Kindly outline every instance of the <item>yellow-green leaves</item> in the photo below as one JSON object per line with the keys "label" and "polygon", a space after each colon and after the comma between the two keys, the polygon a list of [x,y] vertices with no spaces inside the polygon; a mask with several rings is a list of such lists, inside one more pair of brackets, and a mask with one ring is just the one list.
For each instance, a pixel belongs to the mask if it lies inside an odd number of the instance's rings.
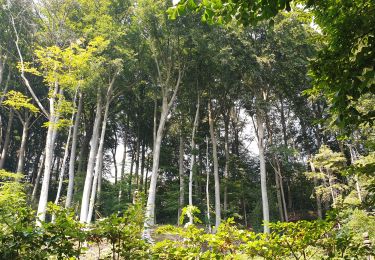
{"label": "yellow-green leaves", "polygon": [[3,102],[2,104],[9,107],[14,109],[17,110],[25,109],[33,113],[38,113],[39,109],[31,103],[31,99],[24,95],[20,92],[12,90],[6,94],[6,98]]}
{"label": "yellow-green leaves", "polygon": [[79,40],[75,43],[72,43],[68,48],[61,48],[57,46],[53,46],[37,49],[35,52],[39,66],[37,67],[31,67],[29,63],[24,70],[37,76],[43,76],[45,83],[52,88],[57,84],[61,87],[71,89],[83,84],[86,78],[90,77],[90,71],[93,66],[99,64],[102,60],[99,54],[107,48],[109,42],[102,37],[96,37],[85,46],[83,40]]}

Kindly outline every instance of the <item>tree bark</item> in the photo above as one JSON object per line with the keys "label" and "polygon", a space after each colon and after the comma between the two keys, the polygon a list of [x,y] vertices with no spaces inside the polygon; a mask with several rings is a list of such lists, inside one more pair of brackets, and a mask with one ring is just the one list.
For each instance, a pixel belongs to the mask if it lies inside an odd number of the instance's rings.
{"label": "tree bark", "polygon": [[267,191],[266,174],[266,163],[264,153],[264,135],[265,133],[263,116],[262,116],[260,111],[258,110],[256,115],[257,129],[258,148],[259,150],[260,171],[261,183],[262,206],[263,214],[264,233],[269,233],[270,231],[268,223],[269,223],[269,208]]}
{"label": "tree bark", "polygon": [[[100,139],[99,145],[96,157],[95,169],[94,174],[92,186],[88,212],[87,216],[86,223],[90,223],[92,219],[94,208],[96,193],[98,190],[98,198],[100,195],[101,190],[100,183],[97,182],[102,173],[103,159],[104,145],[106,129],[109,109],[109,106],[111,101],[113,89],[114,82],[116,77],[114,75],[107,90],[106,97],[106,101],[102,123]],[[98,189],[95,187],[98,186]]]}
{"label": "tree bark", "polygon": [[209,141],[207,136],[206,139],[206,188],[206,205],[208,229],[209,233],[213,232],[212,231],[211,228],[210,209],[210,195],[209,190],[210,174],[209,155]]}
{"label": "tree bark", "polygon": [[215,131],[214,126],[214,121],[212,113],[212,108],[211,99],[208,104],[209,126],[212,145],[213,160],[214,170],[215,193],[215,227],[214,232],[216,232],[219,225],[220,225],[221,221],[221,217],[220,190],[219,169],[218,163],[217,148],[217,144]]}
{"label": "tree bark", "polygon": [[185,191],[184,186],[184,139],[182,133],[180,134],[179,143],[179,185],[180,183],[179,190],[179,204],[178,213],[177,224],[180,225],[180,219],[181,213],[185,203],[184,200]]}
{"label": "tree bark", "polygon": [[31,116],[27,116],[26,120],[23,123],[23,130],[22,134],[21,143],[19,151],[19,155],[16,172],[18,173],[22,173],[24,170],[24,163],[26,146],[26,142],[27,140],[29,127]]}
{"label": "tree bark", "polygon": [[4,167],[5,161],[7,156],[8,148],[10,141],[10,135],[11,133],[14,116],[14,112],[11,108],[9,115],[8,122],[5,135],[5,138],[2,151],[1,153],[0,164],[0,169],[3,169]]}
{"label": "tree bark", "polygon": [[38,218],[36,222],[37,226],[41,226],[41,221],[45,221],[46,209],[47,208],[48,196],[50,177],[53,165],[52,164],[53,162],[54,144],[57,134],[57,123],[59,119],[59,116],[56,110],[56,97],[58,92],[62,95],[62,90],[58,91],[58,86],[56,81],[54,88],[53,94],[49,98],[49,123],[47,132],[45,152],[45,158],[43,179],[38,207],[37,214]]}
{"label": "tree bark", "polygon": [[35,200],[37,191],[39,184],[43,169],[44,169],[45,158],[45,154],[43,152],[42,156],[39,169],[38,170],[36,178],[34,182],[33,191],[32,190],[31,201],[34,202]]}
{"label": "tree bark", "polygon": [[225,159],[224,178],[224,202],[223,206],[224,214],[226,214],[228,209],[228,189],[227,184],[228,186],[229,172],[229,162],[230,158],[229,151],[229,117],[227,116],[225,116],[224,121],[224,126],[225,130],[224,137],[224,141]]}
{"label": "tree bark", "polygon": [[[195,134],[198,127],[199,119],[200,100],[199,93],[198,95],[196,107],[196,111],[192,130],[191,147],[191,160],[190,164],[189,181],[189,206],[193,206],[193,181],[195,165],[195,161],[196,157],[195,153],[196,148],[195,139]],[[193,225],[193,215],[189,213],[189,223]]]}
{"label": "tree bark", "polygon": [[101,120],[102,108],[101,94],[98,89],[97,97],[97,101],[96,114],[93,129],[93,133],[90,142],[90,150],[88,162],[84,187],[82,198],[80,217],[80,222],[82,223],[86,222],[88,214],[89,205],[89,201],[92,185],[93,175],[95,164],[95,159],[97,154],[98,148],[99,136],[99,132]]}
{"label": "tree bark", "polygon": [[70,154],[69,169],[69,174],[68,172],[69,180],[67,190],[67,195],[66,199],[65,208],[69,208],[71,206],[73,198],[74,179],[75,173],[75,169],[76,153],[78,138],[79,124],[82,110],[83,96],[81,92],[79,92],[79,101],[74,123],[73,130],[72,142]]}

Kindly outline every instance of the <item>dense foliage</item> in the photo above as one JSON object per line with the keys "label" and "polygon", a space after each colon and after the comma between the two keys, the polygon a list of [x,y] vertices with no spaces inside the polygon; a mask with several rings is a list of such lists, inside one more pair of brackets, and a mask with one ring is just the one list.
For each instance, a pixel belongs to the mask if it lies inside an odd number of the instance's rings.
{"label": "dense foliage", "polygon": [[95,0],[0,0],[0,259],[93,258],[134,259],[343,259],[362,258],[371,255],[374,243],[375,168],[374,101],[374,1],[320,0],[253,0],[181,0]]}

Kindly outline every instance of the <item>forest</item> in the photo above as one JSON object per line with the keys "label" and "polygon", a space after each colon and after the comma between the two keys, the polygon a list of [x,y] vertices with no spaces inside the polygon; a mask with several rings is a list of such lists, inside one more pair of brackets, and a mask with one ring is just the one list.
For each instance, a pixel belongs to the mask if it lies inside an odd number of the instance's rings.
{"label": "forest", "polygon": [[0,0],[0,260],[31,259],[375,259],[375,226],[375,2],[371,0],[31,0]]}

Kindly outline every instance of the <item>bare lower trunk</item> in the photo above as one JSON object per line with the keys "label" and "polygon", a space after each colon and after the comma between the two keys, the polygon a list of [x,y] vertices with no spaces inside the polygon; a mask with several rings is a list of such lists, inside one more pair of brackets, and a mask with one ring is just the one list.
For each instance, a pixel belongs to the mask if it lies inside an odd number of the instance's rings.
{"label": "bare lower trunk", "polygon": [[279,185],[281,193],[281,199],[283,210],[284,218],[287,223],[289,221],[288,216],[288,211],[287,209],[285,197],[283,183],[283,178],[281,170],[280,161],[278,160],[276,160],[277,170]]}
{"label": "bare lower trunk", "polygon": [[121,177],[120,175],[121,180],[121,184],[119,189],[118,198],[119,205],[120,205],[122,197],[122,188],[125,172],[126,161],[127,149],[127,133],[129,126],[129,116],[127,119],[127,123],[126,128],[124,134],[124,149],[123,156],[121,164]]}
{"label": "bare lower trunk", "polygon": [[283,205],[281,197],[281,193],[280,184],[279,176],[276,170],[275,173],[275,179],[277,195],[278,209],[279,209],[280,219],[282,222],[286,220],[284,218]]}
{"label": "bare lower trunk", "polygon": [[208,232],[210,233],[212,232],[211,228],[210,211],[210,199],[209,188],[210,174],[209,155],[209,141],[207,136],[206,138],[206,206],[207,214]]}
{"label": "bare lower trunk", "polygon": [[[37,226],[41,226],[41,221],[45,221],[46,209],[47,208],[48,196],[50,177],[53,165],[53,158],[54,144],[57,134],[57,123],[59,119],[59,116],[56,110],[55,104],[56,100],[55,99],[58,92],[58,86],[55,82],[54,92],[49,99],[50,114],[49,115],[49,121],[46,140],[45,153],[45,159],[43,179],[38,207],[37,214],[38,218],[36,222]],[[60,94],[62,95],[62,90],[60,90]]]}
{"label": "bare lower trunk", "polygon": [[[359,181],[357,173],[354,177],[355,184],[358,197],[359,200],[362,204],[363,199],[362,198],[361,190],[361,186],[359,182]],[[349,145],[348,144],[351,157],[351,164],[353,165],[357,159],[357,155],[355,150],[352,145]]]}
{"label": "bare lower trunk", "polygon": [[[189,205],[193,207],[193,181],[195,165],[195,161],[196,157],[195,152],[196,152],[195,137],[196,130],[198,126],[200,102],[199,94],[198,96],[196,110],[193,126],[192,130],[191,149],[191,160],[190,164],[189,181]],[[190,224],[193,224],[193,215],[189,213],[189,220]]]}
{"label": "bare lower trunk", "polygon": [[82,110],[83,97],[82,93],[79,93],[79,100],[77,112],[75,116],[75,119],[73,128],[73,132],[71,149],[70,153],[69,170],[68,177],[69,175],[69,180],[67,190],[67,195],[66,199],[65,208],[69,208],[71,205],[73,198],[74,178],[75,174],[75,170],[76,152],[78,139],[79,123]]}
{"label": "bare lower trunk", "polygon": [[224,178],[224,201],[223,206],[224,214],[226,214],[228,209],[228,189],[227,184],[228,186],[229,170],[229,145],[229,117],[224,120],[225,128],[224,141],[225,159]]}
{"label": "bare lower trunk", "polygon": [[19,151],[19,155],[16,172],[18,173],[22,173],[24,170],[24,161],[25,157],[26,143],[28,134],[30,119],[28,116],[23,124],[23,131],[21,141],[21,145]]}
{"label": "bare lower trunk", "polygon": [[141,191],[143,190],[144,178],[145,159],[145,151],[146,147],[145,146],[145,141],[143,136],[142,148],[141,157],[141,173],[139,189]]}
{"label": "bare lower trunk", "polygon": [[180,221],[179,221],[181,214],[182,209],[184,206],[184,164],[184,139],[181,133],[179,142],[179,180],[180,184],[179,189],[179,202],[178,215],[177,222],[179,226]]}
{"label": "bare lower trunk", "polygon": [[12,110],[10,110],[7,127],[6,129],[5,138],[1,154],[0,163],[0,169],[3,169],[4,167],[5,161],[7,156],[8,148],[10,141],[10,135],[11,133],[14,116],[14,111]]}
{"label": "bare lower trunk", "polygon": [[[112,95],[112,90],[114,82],[114,79],[113,79],[107,90],[107,95],[103,119],[102,124],[100,139],[100,141],[96,157],[96,159],[94,175],[92,186],[88,212],[87,216],[86,223],[90,223],[92,219],[93,212],[94,210],[95,200],[97,189],[96,187],[98,180],[101,176],[102,172],[103,160],[103,156],[105,136],[106,129],[109,109],[110,102]],[[98,189],[98,197],[100,194],[100,189]],[[98,188],[100,187],[100,183],[98,183]]]}
{"label": "bare lower trunk", "polygon": [[101,94],[98,89],[96,115],[94,123],[93,132],[90,142],[90,151],[88,161],[85,181],[82,199],[80,217],[80,223],[86,222],[88,213],[90,196],[92,185],[93,175],[95,164],[95,159],[97,154],[98,148],[99,136],[99,132],[101,120],[102,109]]}
{"label": "bare lower trunk", "polygon": [[144,224],[145,228],[143,236],[147,239],[151,239],[150,231],[150,227],[152,227],[155,223],[155,206],[156,190],[158,174],[161,144],[163,136],[165,124],[167,119],[168,111],[168,106],[166,98],[163,98],[162,110],[161,112],[159,124],[156,135],[156,138],[154,142],[152,172],[146,207],[145,218],[145,222]]}
{"label": "bare lower trunk", "polygon": [[270,232],[269,225],[269,212],[268,197],[267,193],[266,174],[266,163],[264,153],[264,125],[263,118],[260,114],[260,112],[259,111],[256,117],[257,125],[258,146],[259,152],[260,169],[261,183],[262,205],[263,215],[264,233],[268,233]]}
{"label": "bare lower trunk", "polygon": [[209,107],[208,111],[209,117],[209,123],[210,133],[212,145],[213,163],[214,167],[214,171],[215,193],[215,227],[214,232],[216,232],[218,227],[221,223],[220,192],[219,168],[218,163],[217,148],[217,144],[214,126],[214,120],[212,114],[211,101],[209,101],[208,107]]}
{"label": "bare lower trunk", "polygon": [[39,184],[43,169],[44,169],[45,158],[45,154],[43,152],[42,156],[41,161],[37,174],[34,184],[34,185],[31,197],[31,201],[34,202],[36,197],[36,195],[38,188]]}
{"label": "bare lower trunk", "polygon": [[64,176],[66,167],[66,163],[68,158],[70,141],[72,133],[72,128],[70,127],[67,139],[64,150],[64,154],[61,168],[60,170],[58,187],[56,196],[54,204],[57,205],[60,199],[60,195],[61,193]]}

